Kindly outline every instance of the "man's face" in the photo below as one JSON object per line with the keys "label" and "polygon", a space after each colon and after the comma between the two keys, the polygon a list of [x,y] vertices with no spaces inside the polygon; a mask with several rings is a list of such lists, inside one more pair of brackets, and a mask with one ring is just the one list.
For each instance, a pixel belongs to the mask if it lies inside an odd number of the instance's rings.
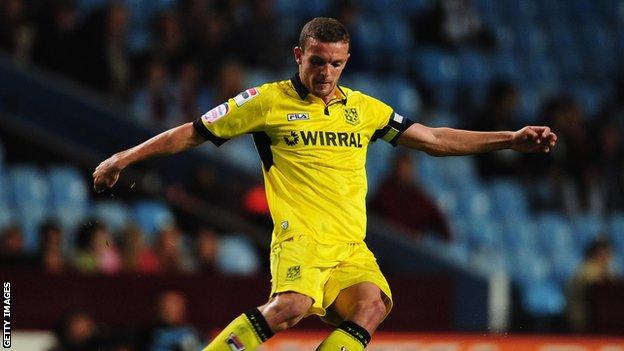
{"label": "man's face", "polygon": [[327,103],[334,97],[336,86],[347,61],[350,55],[348,51],[350,44],[343,42],[322,42],[310,37],[306,42],[304,50],[299,47],[295,47],[294,52],[295,59],[299,67],[299,72],[300,78],[304,86],[314,95],[322,99]]}

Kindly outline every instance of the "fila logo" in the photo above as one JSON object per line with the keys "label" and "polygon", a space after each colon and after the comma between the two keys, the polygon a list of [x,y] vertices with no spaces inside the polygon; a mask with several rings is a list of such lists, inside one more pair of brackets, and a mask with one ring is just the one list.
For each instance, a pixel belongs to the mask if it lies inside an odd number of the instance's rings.
{"label": "fila logo", "polygon": [[225,341],[226,343],[232,351],[243,351],[247,348],[244,345],[237,336],[233,333],[231,333]]}
{"label": "fila logo", "polygon": [[290,114],[287,114],[287,120],[289,121],[306,120],[310,120],[309,114],[307,113],[294,113]]}

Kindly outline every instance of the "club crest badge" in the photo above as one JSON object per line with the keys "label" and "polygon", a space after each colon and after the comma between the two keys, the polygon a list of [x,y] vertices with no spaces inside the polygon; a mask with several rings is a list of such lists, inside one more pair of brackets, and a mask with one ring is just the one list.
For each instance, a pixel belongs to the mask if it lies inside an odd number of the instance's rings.
{"label": "club crest badge", "polygon": [[348,123],[352,125],[358,125],[360,122],[357,110],[356,108],[346,108],[344,111],[345,117],[345,121]]}

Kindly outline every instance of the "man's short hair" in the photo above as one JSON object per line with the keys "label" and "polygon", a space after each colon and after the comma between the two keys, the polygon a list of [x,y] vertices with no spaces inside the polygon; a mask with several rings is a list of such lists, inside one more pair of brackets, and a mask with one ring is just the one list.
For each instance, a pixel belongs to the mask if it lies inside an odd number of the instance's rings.
{"label": "man's short hair", "polygon": [[350,40],[349,34],[345,26],[337,20],[333,18],[321,17],[316,17],[305,24],[301,31],[299,39],[299,46],[303,51],[305,48],[305,44],[309,38],[313,38],[319,41],[328,43],[339,42],[344,42],[349,44]]}

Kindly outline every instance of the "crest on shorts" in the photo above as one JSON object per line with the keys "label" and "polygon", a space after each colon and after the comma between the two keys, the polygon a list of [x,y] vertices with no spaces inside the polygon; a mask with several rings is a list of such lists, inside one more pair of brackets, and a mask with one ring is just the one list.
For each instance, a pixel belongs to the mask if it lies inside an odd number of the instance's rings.
{"label": "crest on shorts", "polygon": [[344,112],[345,114],[345,121],[350,124],[352,125],[356,125],[360,123],[357,110],[356,108],[345,108]]}
{"label": "crest on shorts", "polygon": [[293,266],[289,267],[286,276],[286,280],[289,281],[295,280],[301,278],[300,264],[295,266]]}
{"label": "crest on shorts", "polygon": [[226,339],[225,341],[226,343],[232,351],[243,351],[247,348],[245,346],[240,340],[234,333],[231,333]]}

